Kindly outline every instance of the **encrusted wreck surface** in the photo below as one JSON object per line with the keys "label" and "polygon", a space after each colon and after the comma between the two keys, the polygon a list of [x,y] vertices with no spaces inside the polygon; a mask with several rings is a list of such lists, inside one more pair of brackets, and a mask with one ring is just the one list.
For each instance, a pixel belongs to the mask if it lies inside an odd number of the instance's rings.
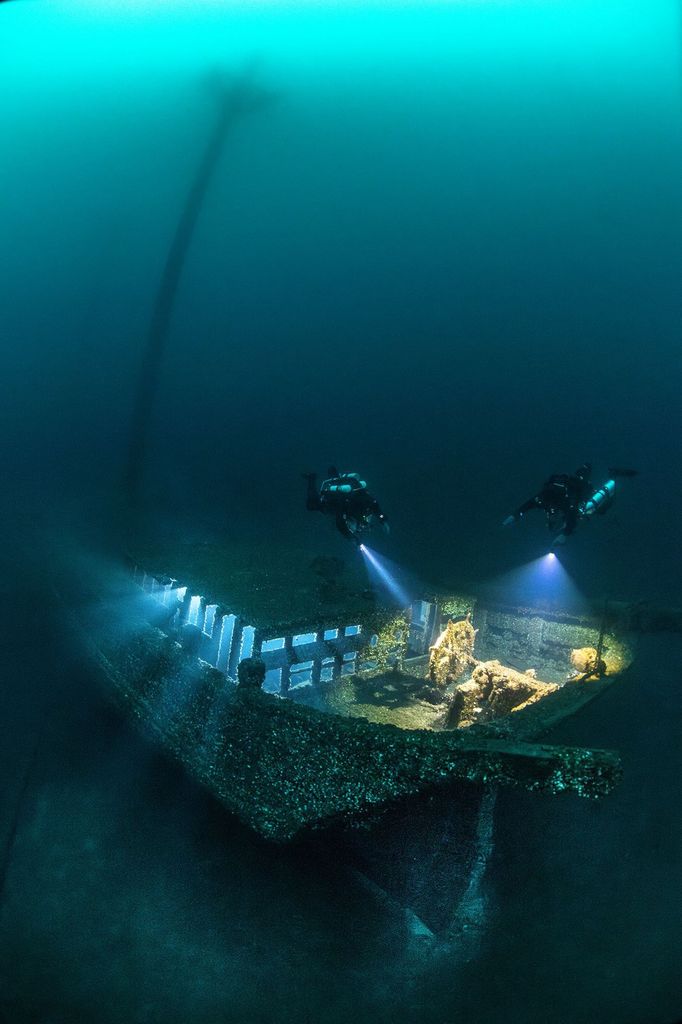
{"label": "encrusted wreck surface", "polygon": [[548,793],[571,791],[592,798],[606,795],[621,777],[618,756],[610,752],[538,745],[493,737],[473,728],[465,732],[434,732],[402,729],[318,712],[249,687],[237,688],[219,672],[196,659],[166,634],[141,622],[124,632],[101,635],[93,651],[119,703],[219,797],[227,808],[265,837],[286,842],[303,830],[325,826],[335,820],[357,821],[373,809],[403,797],[459,780],[517,786]]}
{"label": "encrusted wreck surface", "polygon": [[143,566],[147,572],[163,575],[171,572],[193,589],[193,593],[210,594],[212,599],[233,610],[254,626],[276,632],[279,628],[305,626],[324,619],[334,620],[340,616],[349,621],[356,618],[363,621],[377,609],[376,595],[368,588],[367,576],[355,548],[343,557],[320,555],[316,549],[279,545],[270,537],[267,541],[267,557],[264,556],[263,542],[240,538],[238,542],[226,540],[216,543],[201,542],[148,545],[136,551],[133,561]]}
{"label": "encrusted wreck surface", "polygon": [[391,669],[373,673],[362,673],[341,677],[314,701],[314,707],[347,717],[360,717],[379,725],[392,724],[404,729],[441,729],[445,727],[449,704],[449,695],[439,688],[434,687],[422,676],[395,669]]}
{"label": "encrusted wreck surface", "polygon": [[464,620],[458,621],[450,620],[435,642],[430,648],[429,667],[429,676],[433,683],[441,687],[457,681],[474,663],[474,648],[476,632],[471,622],[471,616],[468,612]]}
{"label": "encrusted wreck surface", "polygon": [[[474,669],[470,682],[459,688],[459,693],[466,697],[463,703],[463,710],[473,701],[474,711],[480,711],[489,717],[505,716],[513,712],[520,710],[558,690],[558,684],[550,684],[537,680],[534,669],[521,672],[502,665],[498,660],[479,662]],[[471,722],[476,719],[469,713]],[[462,724],[462,718],[458,724]]]}
{"label": "encrusted wreck surface", "polygon": [[607,670],[607,664],[600,656],[596,648],[590,646],[572,650],[570,657],[571,664],[576,673],[586,677],[604,675]]}

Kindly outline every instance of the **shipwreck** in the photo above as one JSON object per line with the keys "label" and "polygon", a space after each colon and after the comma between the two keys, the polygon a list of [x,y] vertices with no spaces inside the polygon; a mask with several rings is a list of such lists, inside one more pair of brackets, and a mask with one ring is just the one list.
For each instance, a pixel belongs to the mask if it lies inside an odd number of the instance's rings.
{"label": "shipwreck", "polygon": [[591,799],[606,796],[621,778],[621,765],[616,752],[542,744],[538,737],[614,683],[631,658],[618,627],[625,624],[622,611],[606,616],[584,617],[482,604],[470,595],[428,592],[405,608],[388,607],[343,577],[334,559],[286,560],[280,565],[243,552],[229,555],[202,545],[175,555],[177,578],[167,575],[167,556],[149,555],[147,567],[132,567],[126,616],[100,605],[98,625],[89,630],[93,653],[110,695],[135,721],[240,819],[266,839],[281,842],[334,826],[355,829],[409,797],[448,793],[461,785],[512,786],[553,794],[572,792]]}

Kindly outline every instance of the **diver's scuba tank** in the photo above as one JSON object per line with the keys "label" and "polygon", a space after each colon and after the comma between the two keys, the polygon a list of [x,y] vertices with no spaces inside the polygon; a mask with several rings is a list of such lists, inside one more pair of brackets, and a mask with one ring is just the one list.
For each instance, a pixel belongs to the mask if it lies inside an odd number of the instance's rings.
{"label": "diver's scuba tank", "polygon": [[[586,500],[578,505],[578,519],[588,518],[596,514],[605,514],[613,503],[615,492],[615,479],[609,479]],[[572,531],[567,531],[565,526],[553,539],[553,545],[564,544]]]}
{"label": "diver's scuba tank", "polygon": [[361,490],[366,489],[367,485],[365,481],[360,478],[359,474],[355,473],[342,473],[335,477],[326,480],[322,482],[321,490],[329,494],[342,494],[346,495]]}
{"label": "diver's scuba tank", "polygon": [[323,481],[322,489],[327,493],[334,494],[349,494],[352,492],[353,488],[349,483],[331,483],[328,481]]}
{"label": "diver's scuba tank", "polygon": [[602,514],[606,512],[614,500],[615,492],[615,479],[609,479],[580,506],[580,513],[581,517],[587,517],[597,514]]}

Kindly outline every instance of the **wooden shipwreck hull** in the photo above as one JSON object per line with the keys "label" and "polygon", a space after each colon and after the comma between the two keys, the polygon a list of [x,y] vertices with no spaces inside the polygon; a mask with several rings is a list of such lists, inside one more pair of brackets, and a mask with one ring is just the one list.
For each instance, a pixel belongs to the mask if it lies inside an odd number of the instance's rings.
{"label": "wooden shipwreck hull", "polygon": [[[243,565],[223,563],[203,545],[176,569],[190,582],[185,588],[163,573],[175,567],[177,551],[152,561],[153,573],[137,572],[111,601],[95,585],[78,622],[108,694],[139,727],[208,788],[225,807],[267,840],[281,842],[307,837],[325,855],[343,863],[420,938],[468,943],[486,924],[484,873],[493,844],[494,809],[499,784],[552,794],[571,791],[587,798],[605,797],[622,776],[615,752],[558,747],[537,742],[551,727],[618,682],[638,630],[682,629],[682,612],[645,605],[613,605],[584,617],[480,603],[462,595],[433,594],[414,604],[410,614],[374,606],[350,584],[331,581],[326,560],[302,579],[291,579],[303,562],[299,555],[283,560],[280,587],[272,563],[251,557]],[[449,620],[459,620],[472,612],[478,659],[499,659],[521,671],[536,667],[541,678],[563,684],[541,700],[466,730],[438,730],[433,707],[422,699],[430,644]],[[571,649],[599,645],[609,667],[606,676],[568,679]],[[260,654],[268,674],[264,691],[236,687],[236,671],[241,658]],[[410,698],[396,707],[396,675]]]}
{"label": "wooden shipwreck hull", "polygon": [[385,804],[459,779],[477,783],[521,786],[532,791],[555,793],[570,791],[592,798],[606,795],[620,778],[620,765],[616,753],[551,746],[486,736],[483,729],[464,733],[409,730],[331,715],[255,690],[229,686],[214,668],[190,663],[171,639],[155,631],[139,631],[119,653],[98,651],[98,660],[119,702],[239,818],[269,840],[288,841],[305,829],[322,827],[339,820],[352,821]]}
{"label": "wooden shipwreck hull", "polygon": [[[331,714],[263,690],[239,686],[219,664],[219,651],[214,647],[214,665],[198,655],[210,648],[212,637],[191,616],[191,599],[183,592],[172,608],[159,597],[164,585],[143,580],[145,591],[140,597],[139,581],[131,586],[130,607],[137,606],[138,618],[118,615],[115,608],[99,607],[96,626],[87,630],[92,654],[114,699],[138,724],[216,795],[226,808],[263,837],[280,842],[336,824],[356,826],[380,810],[417,795],[461,791],[461,784],[517,786],[532,791],[556,794],[570,791],[586,798],[605,797],[621,778],[620,761],[615,752],[561,747],[534,742],[532,738],[597,694],[611,679],[569,682],[540,703],[504,720],[463,730],[405,729],[356,717]],[[401,663],[408,677],[420,661],[419,650],[430,639],[425,628],[419,637],[409,622],[413,657]],[[301,691],[332,688],[346,681],[341,654],[339,674],[327,683],[297,684]],[[268,636],[252,629],[249,656],[258,642],[268,652]],[[454,610],[444,603],[431,628]],[[324,636],[324,623],[303,636]],[[396,672],[395,650],[386,656]],[[304,643],[300,659],[311,653]],[[517,614],[516,620],[528,623],[531,619]],[[380,675],[381,667],[366,670]]]}

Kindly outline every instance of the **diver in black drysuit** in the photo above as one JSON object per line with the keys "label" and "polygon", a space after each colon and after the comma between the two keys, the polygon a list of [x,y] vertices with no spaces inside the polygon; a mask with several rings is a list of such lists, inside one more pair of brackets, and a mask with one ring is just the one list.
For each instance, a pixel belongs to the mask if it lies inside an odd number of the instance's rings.
{"label": "diver in black drysuit", "polygon": [[573,533],[581,514],[581,508],[588,500],[594,491],[591,482],[591,464],[585,463],[577,469],[574,474],[554,474],[547,479],[538,493],[526,501],[503,521],[505,526],[518,521],[529,511],[535,508],[542,509],[546,514],[549,529],[557,534],[556,540],[561,541]]}
{"label": "diver in black drysuit", "polygon": [[388,524],[377,500],[368,492],[366,483],[355,473],[339,473],[336,467],[329,467],[327,477],[318,489],[316,472],[303,474],[307,482],[306,508],[310,511],[318,511],[334,517],[337,529],[347,539],[353,540],[359,546],[362,536],[375,525],[380,525],[388,532]]}
{"label": "diver in black drysuit", "polygon": [[549,529],[555,533],[555,543],[563,543],[574,531],[578,522],[595,514],[603,515],[611,508],[614,498],[616,479],[620,477],[634,477],[638,471],[631,469],[609,468],[610,477],[601,487],[595,490],[591,482],[591,465],[585,462],[573,475],[559,474],[551,476],[536,495],[526,501],[504,520],[503,525],[507,526],[521,519],[526,512],[534,508],[545,510]]}

